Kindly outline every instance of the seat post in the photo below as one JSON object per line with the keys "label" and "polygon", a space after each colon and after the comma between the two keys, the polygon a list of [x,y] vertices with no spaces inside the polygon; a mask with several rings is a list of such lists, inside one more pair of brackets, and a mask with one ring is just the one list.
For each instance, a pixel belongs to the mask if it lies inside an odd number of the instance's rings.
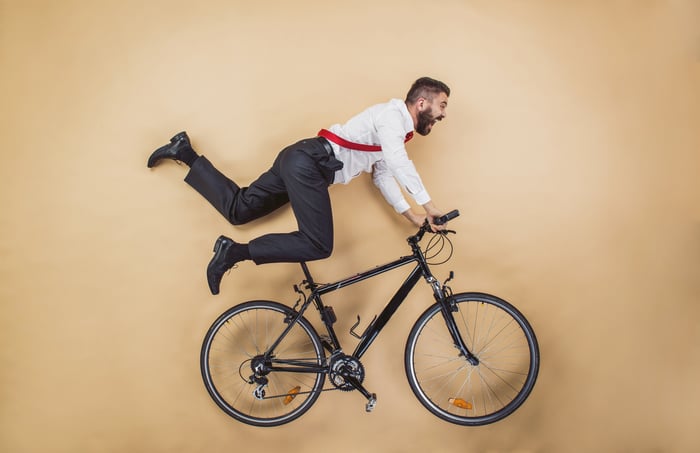
{"label": "seat post", "polygon": [[308,267],[306,263],[306,262],[301,261],[300,264],[303,271],[306,279],[309,284],[313,286],[315,284],[311,275]]}

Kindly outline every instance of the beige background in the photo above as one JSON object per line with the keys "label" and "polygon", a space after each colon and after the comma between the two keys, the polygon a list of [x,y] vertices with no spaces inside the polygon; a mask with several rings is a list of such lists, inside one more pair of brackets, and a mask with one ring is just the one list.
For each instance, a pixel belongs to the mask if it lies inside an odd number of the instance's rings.
{"label": "beige background", "polygon": [[[700,4],[696,1],[397,1],[174,1],[0,0],[0,303],[0,452],[221,452],[225,451],[448,452],[699,452],[697,419],[700,397],[700,278],[700,134]],[[420,287],[364,359],[367,386],[380,397],[376,412],[366,415],[360,394],[327,393],[300,421],[275,429],[250,428],[229,418],[212,403],[201,382],[198,365],[200,342],[210,323],[229,306],[256,297],[294,303],[291,285],[302,279],[296,265],[244,265],[225,277],[220,297],[208,294],[204,273],[214,239],[223,232],[241,240],[295,226],[289,210],[235,230],[182,181],[186,169],[169,162],[150,172],[144,165],[151,150],[186,128],[195,146],[230,176],[246,184],[267,167],[282,146],[349,117],[370,104],[404,95],[412,80],[424,74],[445,80],[453,89],[447,120],[408,147],[436,203],[444,209],[460,208],[455,258],[436,272],[456,271],[455,289],[492,292],[514,302],[532,320],[542,347],[541,375],[532,396],[518,412],[497,424],[478,428],[456,427],[432,417],[413,397],[402,370],[403,343],[414,320],[430,301],[428,289]],[[413,230],[384,203],[367,176],[332,190],[338,232],[334,257],[311,266],[319,280],[332,280],[405,254],[405,238]],[[359,285],[328,298],[341,319],[337,326],[350,346],[347,329],[357,313],[370,320],[403,274]]]}

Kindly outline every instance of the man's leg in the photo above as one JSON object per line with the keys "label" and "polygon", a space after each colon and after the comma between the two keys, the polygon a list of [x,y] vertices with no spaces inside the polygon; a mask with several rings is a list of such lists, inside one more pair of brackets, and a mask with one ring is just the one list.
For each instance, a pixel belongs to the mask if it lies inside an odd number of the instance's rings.
{"label": "man's leg", "polygon": [[200,156],[193,164],[190,171],[184,180],[198,192],[231,223],[235,225],[243,224],[270,213],[285,204],[289,201],[283,181],[276,173],[275,166],[263,174],[248,187],[241,187],[217,170],[204,156]]}
{"label": "man's leg", "polygon": [[[218,294],[221,280],[225,272],[242,259],[252,259],[258,264],[277,262],[293,262],[308,261],[329,257],[333,247],[333,221],[328,186],[332,182],[337,162],[329,162],[329,155],[319,141],[311,139],[302,141],[283,150],[279,155],[270,171],[265,174],[249,188],[257,191],[267,185],[258,183],[269,178],[280,181],[280,186],[286,190],[286,197],[291,203],[298,225],[298,231],[284,234],[268,234],[253,240],[247,245],[238,243],[222,235],[217,241],[213,249],[215,253],[207,268],[207,278],[212,294]],[[243,257],[243,251],[249,254]]]}
{"label": "man's leg", "polygon": [[316,159],[302,149],[287,149],[281,155],[279,166],[280,175],[286,187],[293,211],[297,220],[298,231],[284,234],[268,234],[255,239],[249,243],[249,249],[253,260],[258,264],[277,262],[297,262],[321,259],[330,256],[333,248],[333,222],[330,198],[328,191],[328,177],[318,165]]}
{"label": "man's leg", "polygon": [[191,169],[184,180],[203,196],[228,220],[234,224],[242,224],[267,214],[285,204],[289,201],[282,181],[278,174],[272,170],[265,173],[247,188],[241,188],[220,172],[203,156],[199,156],[192,147],[187,133],[183,131],[171,138],[170,142],[154,151],[148,159],[147,166],[151,168],[157,165],[161,160],[168,159],[184,162]]}

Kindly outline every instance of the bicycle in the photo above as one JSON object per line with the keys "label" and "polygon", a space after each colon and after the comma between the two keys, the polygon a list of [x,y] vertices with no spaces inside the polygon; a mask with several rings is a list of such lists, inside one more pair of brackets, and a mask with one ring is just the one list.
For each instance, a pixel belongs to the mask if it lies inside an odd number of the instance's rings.
{"label": "bicycle", "polygon": [[[422,313],[410,331],[404,353],[405,369],[409,384],[418,400],[432,413],[443,420],[460,425],[477,426],[495,422],[509,415],[522,405],[534,387],[539,367],[539,348],[534,332],[527,320],[513,305],[495,296],[479,292],[453,293],[448,284],[455,274],[451,271],[442,285],[431,273],[430,262],[449,245],[449,256],[441,264],[449,260],[454,250],[448,235],[456,233],[451,230],[433,231],[427,221],[408,241],[412,254],[333,283],[321,284],[315,282],[306,263],[300,262],[305,279],[293,288],[299,297],[294,307],[271,301],[258,300],[242,303],[227,310],[212,324],[203,341],[200,364],[205,387],[215,402],[226,414],[246,424],[267,427],[291,422],[306,413],[324,391],[335,390],[348,391],[357,390],[367,399],[366,410],[370,413],[378,399],[364,387],[365,370],[360,360],[418,281],[423,278],[432,289],[435,302]],[[323,304],[321,296],[412,263],[416,265],[385,307],[360,335],[356,332],[361,317],[349,330],[359,341],[352,354],[345,354],[332,325],[338,320],[332,307]],[[321,336],[303,314],[313,302],[327,333]],[[433,222],[443,224],[459,215],[456,209]],[[434,233],[424,252],[419,244],[427,232]],[[326,376],[332,385],[325,389]]]}

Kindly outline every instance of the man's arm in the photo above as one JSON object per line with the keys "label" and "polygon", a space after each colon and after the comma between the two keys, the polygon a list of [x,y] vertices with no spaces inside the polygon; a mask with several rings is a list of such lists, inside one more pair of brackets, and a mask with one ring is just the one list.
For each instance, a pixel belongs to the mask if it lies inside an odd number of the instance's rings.
{"label": "man's arm", "polygon": [[[423,184],[415,167],[406,152],[404,140],[404,130],[401,125],[401,117],[388,112],[379,119],[376,127],[382,149],[383,159],[375,163],[373,171],[373,180],[386,199],[395,209],[416,226],[421,226],[427,217],[433,227],[433,230],[445,228],[433,225],[433,219],[442,215],[441,211],[436,208]],[[425,215],[415,213],[403,197],[399,185],[417,201],[425,209]]]}
{"label": "man's arm", "polygon": [[[405,125],[402,125],[402,117],[398,111],[388,111],[376,119],[375,125],[380,146],[382,147],[382,160],[375,164],[375,169],[381,170],[378,178],[392,178],[419,204],[427,203],[431,199],[413,163],[408,156],[405,147]],[[399,213],[409,207],[405,206]]]}
{"label": "man's arm", "polygon": [[[380,190],[382,194],[388,203],[393,206],[396,211],[401,214],[414,225],[420,227],[428,216],[432,224],[433,218],[443,216],[442,212],[434,204],[431,199],[422,205],[426,214],[421,214],[415,213],[402,195],[400,187],[389,171],[381,161],[375,164],[373,171],[373,180],[375,184]],[[433,225],[433,229],[440,229],[445,228]]]}

